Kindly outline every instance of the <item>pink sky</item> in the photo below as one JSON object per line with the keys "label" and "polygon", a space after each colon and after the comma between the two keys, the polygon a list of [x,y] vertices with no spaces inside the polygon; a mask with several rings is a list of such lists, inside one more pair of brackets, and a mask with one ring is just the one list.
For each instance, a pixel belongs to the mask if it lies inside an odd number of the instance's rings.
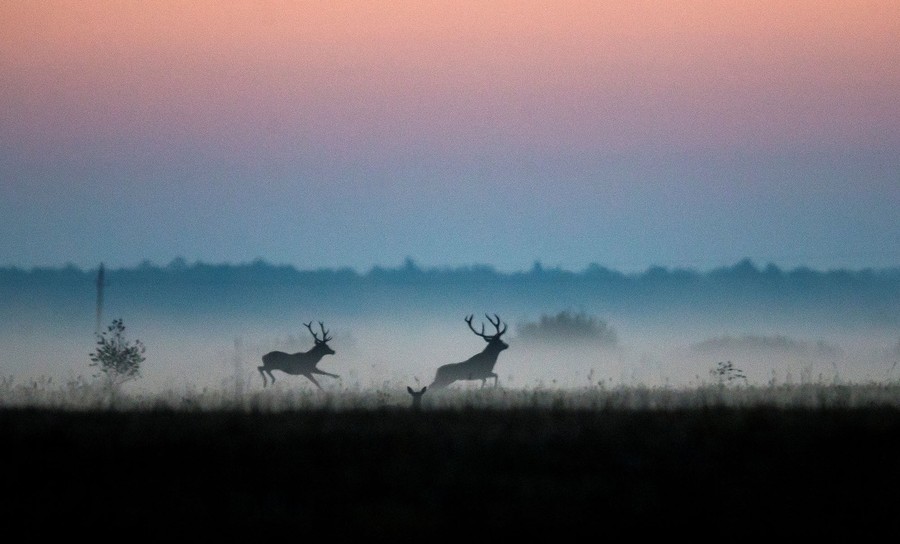
{"label": "pink sky", "polygon": [[408,152],[467,154],[481,147],[548,153],[575,151],[770,149],[787,146],[876,148],[897,143],[900,112],[896,93],[900,86],[900,4],[895,1],[617,2],[145,2],[119,1],[11,2],[2,6],[4,97],[15,136],[11,144],[39,154],[61,145],[80,149],[133,140],[165,152],[172,144],[269,157],[311,146],[322,153],[401,154]]}
{"label": "pink sky", "polygon": [[[0,2],[0,265],[69,261],[94,265],[102,255],[89,238],[136,247],[119,260],[249,260],[256,257],[294,263],[307,258],[324,265],[394,263],[409,255],[428,263],[477,262],[526,266],[534,257],[565,264],[728,264],[744,257],[814,263],[897,263],[900,128],[900,1],[506,1],[387,2],[53,1]],[[509,249],[503,254],[470,243],[488,231]],[[316,246],[298,248],[298,232],[328,232]],[[110,240],[105,214],[115,209],[124,232]],[[48,213],[58,224],[38,221]]]}

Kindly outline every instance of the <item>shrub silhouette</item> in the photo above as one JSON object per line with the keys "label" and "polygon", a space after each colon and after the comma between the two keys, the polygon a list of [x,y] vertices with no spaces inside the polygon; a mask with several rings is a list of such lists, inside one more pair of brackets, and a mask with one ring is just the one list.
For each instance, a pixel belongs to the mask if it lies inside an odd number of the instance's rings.
{"label": "shrub silhouette", "polygon": [[125,327],[122,319],[115,319],[105,332],[98,334],[96,351],[89,356],[92,362],[89,366],[97,368],[98,373],[93,376],[97,378],[104,377],[108,386],[114,389],[129,381],[140,378],[140,365],[146,359],[143,355],[147,349],[140,340],[135,340],[133,344],[125,339]]}
{"label": "shrub silhouette", "polygon": [[721,385],[729,384],[738,380],[742,380],[746,383],[747,379],[742,370],[735,366],[730,360],[726,362],[718,362],[715,368],[709,371],[710,373],[717,381]]}
{"label": "shrub silhouette", "polygon": [[554,315],[542,315],[539,321],[526,323],[518,327],[518,336],[526,341],[555,342],[562,342],[579,341],[599,344],[605,347],[615,347],[618,343],[617,335],[613,328],[605,321],[588,315],[584,312],[573,313],[569,311],[562,311]]}

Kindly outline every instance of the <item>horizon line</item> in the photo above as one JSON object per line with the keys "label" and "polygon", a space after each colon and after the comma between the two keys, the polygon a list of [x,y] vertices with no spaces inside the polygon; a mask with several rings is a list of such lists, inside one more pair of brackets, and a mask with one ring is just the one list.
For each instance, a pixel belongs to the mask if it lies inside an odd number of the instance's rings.
{"label": "horizon line", "polygon": [[147,258],[134,265],[106,266],[102,260],[96,267],[81,267],[70,261],[60,265],[36,265],[29,267],[14,265],[0,266],[0,271],[49,271],[76,270],[82,272],[95,272],[102,268],[107,271],[132,271],[146,269],[169,270],[182,270],[201,267],[221,267],[242,268],[263,266],[275,269],[292,269],[298,272],[352,272],[362,276],[378,271],[447,272],[479,270],[492,272],[499,275],[510,275],[545,272],[580,274],[600,270],[610,271],[624,275],[643,275],[655,272],[680,272],[704,274],[720,271],[745,269],[760,272],[807,272],[828,273],[841,272],[900,271],[900,264],[891,266],[876,266],[817,268],[807,265],[797,265],[793,267],[783,267],[771,261],[762,266],[749,257],[741,258],[733,264],[716,266],[705,269],[687,266],[651,264],[635,271],[626,271],[592,261],[579,269],[568,268],[558,265],[546,265],[539,259],[534,260],[531,267],[508,271],[503,271],[488,263],[454,264],[423,266],[411,257],[406,257],[403,262],[395,266],[374,264],[363,270],[350,266],[334,266],[302,267],[288,263],[278,264],[260,257],[247,261],[236,261],[216,262],[197,260],[190,262],[180,256],[172,259],[166,264],[157,264]]}

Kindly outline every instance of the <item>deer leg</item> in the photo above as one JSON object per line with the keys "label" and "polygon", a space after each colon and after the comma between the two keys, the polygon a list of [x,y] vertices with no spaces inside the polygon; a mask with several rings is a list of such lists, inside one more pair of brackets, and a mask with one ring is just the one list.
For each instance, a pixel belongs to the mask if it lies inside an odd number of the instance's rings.
{"label": "deer leg", "polygon": [[266,376],[264,372],[265,368],[259,365],[258,370],[262,377],[263,381],[264,389],[267,385],[267,381]]}
{"label": "deer leg", "polygon": [[335,378],[339,378],[339,375],[320,370],[320,369],[316,368],[311,372],[314,373],[324,375]]}
{"label": "deer leg", "polygon": [[311,373],[309,374],[304,374],[320,391],[324,391],[324,390],[320,385],[314,378]]}
{"label": "deer leg", "polygon": [[494,381],[494,387],[496,388],[498,385],[498,376],[496,373],[492,373],[491,376],[493,377]]}

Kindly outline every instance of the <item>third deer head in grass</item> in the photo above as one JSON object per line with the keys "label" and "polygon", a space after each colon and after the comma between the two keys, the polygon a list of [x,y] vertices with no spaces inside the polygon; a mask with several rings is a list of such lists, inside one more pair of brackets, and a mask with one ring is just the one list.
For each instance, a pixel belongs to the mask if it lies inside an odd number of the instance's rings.
{"label": "third deer head in grass", "polygon": [[427,386],[420,388],[422,390],[416,391],[407,385],[407,391],[412,397],[412,402],[411,407],[413,410],[417,410],[421,409],[421,403],[422,397],[427,390]]}

